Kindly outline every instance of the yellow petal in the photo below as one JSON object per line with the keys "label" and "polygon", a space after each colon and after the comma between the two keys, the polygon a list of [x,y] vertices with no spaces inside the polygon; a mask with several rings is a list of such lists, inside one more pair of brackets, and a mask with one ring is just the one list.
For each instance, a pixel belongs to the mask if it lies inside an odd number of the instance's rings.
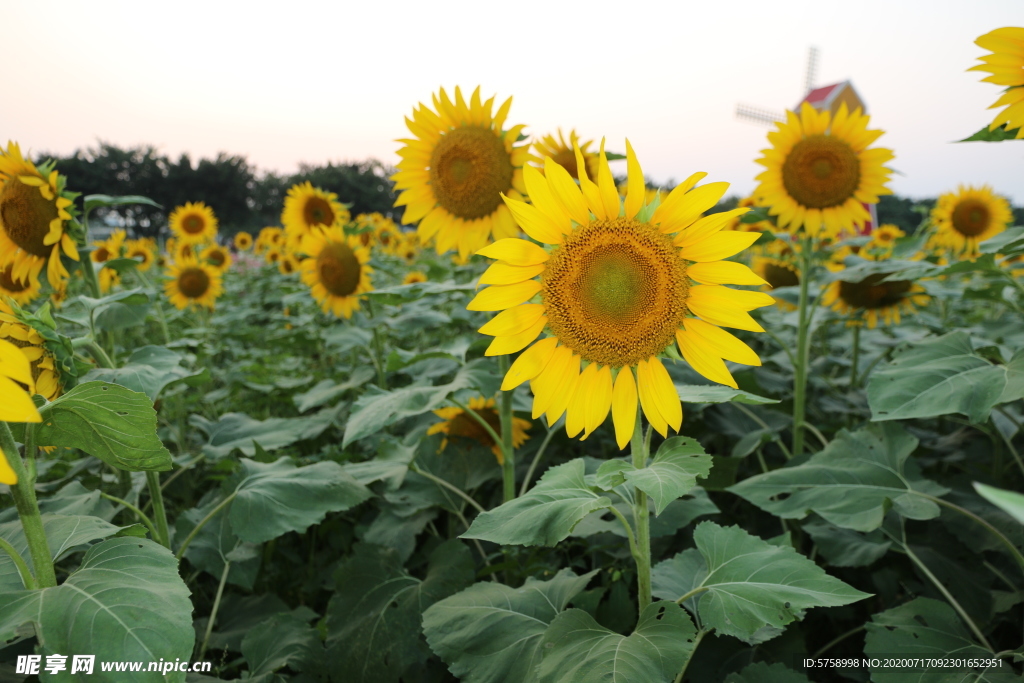
{"label": "yellow petal", "polygon": [[18,479],[15,473],[7,461],[4,453],[0,450],[0,484],[13,485],[18,484]]}
{"label": "yellow petal", "polygon": [[621,450],[629,443],[634,432],[637,416],[637,391],[631,368],[627,366],[620,369],[614,385],[612,397],[612,414],[617,444]]}
{"label": "yellow petal", "polygon": [[562,244],[562,232],[558,224],[535,207],[521,201],[511,199],[502,195],[505,202],[517,222],[526,234],[535,240],[549,244]]}
{"label": "yellow petal", "polygon": [[35,405],[27,392],[12,381],[4,377],[0,377],[0,420],[6,422],[41,422],[41,417]]}
{"label": "yellow petal", "polygon": [[572,351],[567,347],[562,346],[555,349],[545,367],[531,382],[531,389],[534,394],[532,417],[536,419],[545,412],[558,393],[566,390],[565,384],[570,376],[570,364],[575,362],[578,374],[579,357],[574,361]]}
{"label": "yellow petal", "polygon": [[604,147],[606,141],[602,138],[599,155],[598,172],[598,181],[597,183],[603,207],[607,218],[611,219],[618,218],[620,211],[620,199],[608,162]]}
{"label": "yellow petal", "polygon": [[29,361],[20,348],[7,341],[0,339],[0,376],[7,377],[32,388],[33,382],[31,369]]}
{"label": "yellow petal", "polygon": [[498,314],[478,330],[480,333],[492,336],[507,336],[519,333],[534,325],[539,318],[543,316],[545,307],[541,304],[524,304],[504,311]]}
{"label": "yellow petal", "polygon": [[585,430],[584,439],[588,436],[604,422],[611,408],[611,403],[613,389],[610,366],[604,366],[597,371],[590,385],[585,416]]}
{"label": "yellow petal", "polygon": [[589,223],[590,215],[579,187],[568,172],[548,156],[545,160],[545,175],[552,191],[572,220],[581,225]]}
{"label": "yellow petal", "polygon": [[485,352],[484,356],[492,356],[508,354],[518,352],[534,341],[540,334],[543,330],[547,322],[547,317],[541,317],[534,325],[518,333],[511,335],[495,337]]}
{"label": "yellow petal", "polygon": [[[516,266],[500,261],[493,264],[484,272],[479,281],[479,285],[503,285],[519,283],[532,278],[544,271],[546,264],[538,264],[531,266]],[[736,282],[735,284],[748,284]]]}
{"label": "yellow petal", "polygon": [[716,261],[727,258],[747,248],[760,237],[760,232],[732,231],[721,231],[695,244],[682,248],[679,254],[685,259],[698,262]]}
{"label": "yellow petal", "polygon": [[699,285],[691,288],[687,302],[688,307],[692,313],[711,324],[757,332],[764,332],[763,328],[746,312],[751,309],[746,309],[726,294],[722,294],[719,290],[734,291],[717,285]]}
{"label": "yellow petal", "polygon": [[570,400],[573,395],[580,376],[580,356],[573,355],[568,366],[568,372],[564,379],[562,384],[555,393],[551,402],[547,408],[545,417],[549,425],[553,425],[562,415],[567,410]]}
{"label": "yellow petal", "polygon": [[652,220],[655,224],[660,224],[660,230],[665,233],[674,233],[684,228],[694,221],[706,211],[715,206],[728,189],[729,184],[724,182],[716,182],[707,184],[687,192],[680,192],[678,187],[670,194],[654,213]]}
{"label": "yellow petal", "polygon": [[557,199],[547,179],[538,169],[532,166],[525,166],[523,170],[523,177],[531,203],[543,214],[549,218],[563,232],[571,231],[571,214],[566,211],[561,202]]}
{"label": "yellow petal", "polygon": [[716,353],[722,358],[730,361],[747,365],[760,366],[761,362],[756,353],[745,343],[730,333],[716,326],[702,320],[690,318],[684,322],[684,328],[688,333],[696,335],[704,340],[710,348],[714,348]]}
{"label": "yellow petal", "polygon": [[652,357],[648,362],[648,368],[652,384],[652,391],[653,397],[658,406],[658,410],[669,426],[678,432],[681,426],[682,418],[682,408],[678,393],[670,376],[661,361],[656,357]]}
{"label": "yellow petal", "polygon": [[714,351],[714,347],[709,347],[703,339],[691,332],[683,330],[677,330],[676,337],[678,344],[684,358],[694,370],[711,381],[737,388],[736,382],[722,360]]}
{"label": "yellow petal", "polygon": [[647,361],[641,360],[637,366],[637,376],[638,392],[641,406],[651,425],[656,431],[664,437],[668,435],[667,424],[659,409],[653,394],[653,382]]}
{"label": "yellow petal", "polygon": [[577,171],[580,183],[580,188],[590,210],[598,220],[603,220],[607,218],[599,189],[595,182],[588,177],[586,167],[585,159],[576,141],[574,139],[573,148],[577,163]]}
{"label": "yellow petal", "polygon": [[566,415],[566,431],[569,438],[574,438],[585,428],[588,403],[591,392],[591,387],[597,371],[597,364],[591,363],[579,374],[572,397],[568,403]]}
{"label": "yellow petal", "polygon": [[548,337],[539,341],[521,354],[512,364],[504,378],[501,387],[504,392],[516,388],[524,382],[538,377],[554,354],[558,340],[554,337]]}
{"label": "yellow petal", "polygon": [[535,280],[528,280],[517,284],[491,286],[479,292],[467,306],[467,310],[476,311],[497,311],[507,309],[525,302],[539,292],[542,287],[541,283]]}
{"label": "yellow petal", "polygon": [[541,247],[528,241],[516,238],[505,238],[497,241],[477,251],[477,254],[504,261],[512,265],[523,266],[535,265],[546,262],[549,257],[548,253]]}
{"label": "yellow petal", "polygon": [[631,145],[627,137],[625,142],[627,159],[627,190],[625,202],[625,218],[634,218],[643,206],[646,196],[646,186],[642,170]]}
{"label": "yellow petal", "polygon": [[686,247],[701,241],[720,231],[737,217],[749,211],[747,207],[743,207],[729,211],[721,212],[700,218],[677,234],[672,243],[679,247]]}
{"label": "yellow petal", "polygon": [[707,262],[695,263],[687,267],[687,275],[694,280],[706,284],[764,285],[768,283],[746,266],[740,263],[727,261],[713,261]]}

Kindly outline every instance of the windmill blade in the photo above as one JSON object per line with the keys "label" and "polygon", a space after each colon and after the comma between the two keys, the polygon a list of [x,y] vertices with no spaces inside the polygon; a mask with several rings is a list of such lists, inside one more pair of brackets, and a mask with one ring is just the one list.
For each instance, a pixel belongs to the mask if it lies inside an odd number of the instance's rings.
{"label": "windmill blade", "polygon": [[778,122],[785,121],[785,115],[781,113],[776,112],[763,108],[742,104],[737,104],[736,111],[736,117],[742,120],[761,124],[771,126]]}
{"label": "windmill blade", "polygon": [[809,46],[807,67],[805,77],[805,96],[816,88],[817,80],[817,75],[820,52],[816,46]]}

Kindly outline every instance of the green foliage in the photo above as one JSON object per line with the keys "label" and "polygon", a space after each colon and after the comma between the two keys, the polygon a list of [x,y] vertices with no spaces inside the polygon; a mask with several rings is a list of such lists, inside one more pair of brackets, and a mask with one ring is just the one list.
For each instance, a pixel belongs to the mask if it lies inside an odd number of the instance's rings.
{"label": "green foliage", "polygon": [[695,440],[684,437],[672,437],[661,445],[652,463],[646,467],[639,469],[627,462],[616,460],[606,462],[598,469],[598,485],[605,490],[610,490],[627,481],[650,496],[655,503],[655,513],[660,515],[669,504],[687,493],[696,485],[697,478],[709,476],[712,460]]}
{"label": "green foliage", "polygon": [[136,349],[122,365],[116,369],[96,368],[84,377],[83,381],[99,381],[113,383],[146,395],[155,402],[167,388],[181,381],[188,386],[197,386],[208,380],[209,372],[202,369],[192,370],[181,366],[184,356],[165,347],[149,345]]}
{"label": "green foliage", "polygon": [[1010,141],[1018,139],[1019,128],[1012,129],[1008,129],[1005,123],[992,130],[988,124],[975,133],[959,142],[970,142],[974,141],[991,142],[995,142]]}

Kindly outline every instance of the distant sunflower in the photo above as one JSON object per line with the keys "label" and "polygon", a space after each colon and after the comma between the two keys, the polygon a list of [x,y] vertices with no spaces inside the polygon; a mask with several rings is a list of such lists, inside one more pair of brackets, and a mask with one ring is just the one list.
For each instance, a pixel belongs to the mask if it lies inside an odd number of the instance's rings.
{"label": "distant sunflower", "polygon": [[979,37],[975,42],[979,46],[993,53],[980,58],[981,63],[968,70],[986,72],[992,74],[981,80],[1008,87],[1003,94],[989,109],[1007,107],[997,114],[990,125],[991,131],[1005,124],[1007,130],[1019,129],[1016,134],[1016,139],[1024,139],[1024,27],[1002,27]]}
{"label": "distant sunflower", "polygon": [[98,273],[98,282],[101,293],[105,294],[110,292],[113,288],[121,283],[121,279],[119,273],[111,267],[102,267]]}
{"label": "distant sunflower", "polygon": [[9,141],[7,151],[0,147],[0,265],[13,265],[13,276],[20,280],[37,281],[44,266],[47,270],[47,280],[57,290],[70,274],[61,262],[61,253],[78,262],[79,256],[74,238],[67,232],[65,223],[73,218],[69,210],[74,202],[65,195],[66,178],[47,164],[38,168],[29,160],[25,159],[16,143]]}
{"label": "distant sunflower", "polygon": [[288,191],[281,217],[281,221],[288,236],[299,242],[317,228],[323,228],[345,225],[350,219],[349,211],[338,201],[337,195],[314,186],[309,181],[292,186]]}
{"label": "distant sunflower", "polygon": [[61,379],[52,353],[46,348],[44,339],[36,329],[19,321],[14,315],[0,312],[0,341],[5,341],[18,348],[29,364],[34,386],[22,382],[26,389],[32,390],[49,401],[53,401],[61,395],[62,391]]}
{"label": "distant sunflower", "polygon": [[747,345],[718,326],[763,331],[747,312],[774,302],[766,293],[730,289],[723,284],[760,285],[765,282],[741,263],[722,261],[753,244],[758,234],[721,231],[744,208],[700,217],[721,199],[729,184],[715,183],[693,188],[705,174],[694,174],[659,204],[649,205],[641,168],[627,140],[628,193],[621,203],[601,144],[597,182],[588,179],[580,150],[576,150],[581,185],[549,157],[543,174],[529,165],[523,170],[533,205],[507,197],[506,203],[526,234],[553,247],[550,251],[524,239],[503,239],[476,252],[498,260],[479,279],[484,288],[466,307],[470,310],[501,312],[479,330],[494,338],[485,355],[513,354],[532,344],[545,329],[551,333],[521,354],[505,376],[502,389],[509,390],[530,379],[534,396],[533,417],[546,413],[550,425],[565,413],[568,435],[591,434],[611,412],[619,448],[630,442],[637,414],[637,399],[651,424],[662,436],[681,427],[682,411],[676,388],[658,356],[675,342],[692,368],[715,382],[737,386],[722,359],[759,366],[759,358]]}
{"label": "distant sunflower", "polygon": [[[725,229],[732,230],[755,232],[773,231],[776,228],[770,220],[764,220],[751,223],[745,223],[741,221],[741,217],[737,216]],[[758,202],[755,195],[751,195],[740,200],[737,205],[737,208],[753,208],[758,206]]]}
{"label": "distant sunflower", "polygon": [[277,264],[281,259],[284,252],[280,248],[273,246],[266,251],[265,255],[265,259],[267,263],[272,264]]}
{"label": "distant sunflower", "polygon": [[103,263],[121,256],[121,249],[126,240],[126,230],[115,230],[106,240],[93,242],[93,249],[90,255],[91,260],[95,263]]}
{"label": "distant sunflower", "polygon": [[39,296],[41,287],[38,280],[26,279],[18,279],[13,276],[14,264],[0,266],[0,302],[5,296],[11,298],[20,305],[26,305]]}
{"label": "distant sunflower", "polygon": [[412,271],[407,273],[403,280],[403,285],[427,282],[428,278],[426,274],[420,271]]}
{"label": "distant sunflower", "polygon": [[[440,434],[446,435],[441,444],[441,450],[446,449],[450,441],[471,440],[491,449],[497,460],[499,465],[503,464],[504,459],[501,447],[482,426],[478,421],[465,412],[461,407],[447,407],[432,411],[444,421],[428,427],[427,435]],[[466,407],[484,420],[496,433],[500,433],[500,418],[496,409],[496,401],[492,398],[475,397],[470,399]],[[526,432],[532,425],[528,420],[513,417],[512,423],[513,431],[513,447],[518,448],[529,438]]]}
{"label": "distant sunflower", "polygon": [[278,227],[269,226],[261,229],[255,241],[255,253],[260,254],[272,247],[283,245],[284,241],[283,230]]}
{"label": "distant sunflower", "polygon": [[494,97],[482,103],[478,86],[467,103],[457,86],[453,103],[443,88],[433,99],[434,111],[421,103],[405,123],[415,137],[398,141],[405,144],[399,152],[398,172],[392,176],[399,194],[395,206],[406,206],[402,224],[418,224],[419,241],[425,245],[434,240],[438,254],[455,249],[463,259],[495,239],[515,237],[520,233],[509,210],[502,202],[502,194],[518,200],[526,193],[522,168],[529,156],[529,145],[515,145],[525,126],[516,125],[507,130],[503,129],[512,101],[509,97],[492,116]]}
{"label": "distant sunflower", "polygon": [[909,280],[883,281],[888,275],[884,273],[875,273],[858,282],[835,281],[830,284],[822,300],[823,305],[832,307],[835,311],[853,317],[854,325],[865,321],[870,329],[875,329],[880,319],[886,324],[898,324],[901,319],[901,312],[910,313],[918,306],[927,305],[928,298],[923,287]]}
{"label": "distant sunflower", "polygon": [[228,249],[217,245],[212,245],[205,248],[200,252],[199,259],[212,267],[222,274],[228,271],[232,263],[232,258]]}
{"label": "distant sunflower", "polygon": [[291,254],[284,254],[278,261],[278,269],[281,274],[286,275],[292,275],[299,271],[300,263],[298,258]]}
{"label": "distant sunflower", "polygon": [[253,239],[252,235],[244,231],[240,231],[235,235],[233,240],[235,248],[239,251],[247,251],[253,247]]}
{"label": "distant sunflower", "polygon": [[984,185],[978,188],[960,185],[957,192],[945,193],[941,195],[932,211],[931,217],[936,226],[935,241],[938,245],[969,257],[978,254],[978,244],[1004,231],[1012,218],[1012,214],[1009,203],[1002,197],[995,194],[990,186]]}
{"label": "distant sunflower", "polygon": [[372,270],[368,264],[371,251],[362,245],[357,236],[346,236],[340,226],[314,232],[305,238],[302,245],[302,252],[309,256],[300,263],[302,281],[310,287],[312,296],[321,306],[322,310],[347,319],[360,307],[359,295],[372,289],[370,278]]}
{"label": "distant sunflower", "polygon": [[805,102],[799,115],[787,111],[787,123],[778,123],[778,130],[767,135],[774,147],[761,151],[765,155],[756,161],[767,168],[757,178],[761,183],[754,192],[769,209],[770,214],[778,217],[779,227],[795,232],[801,228],[811,237],[824,236],[835,237],[844,231],[851,231],[871,218],[863,204],[878,203],[880,195],[892,193],[886,186],[892,171],[882,165],[894,157],[889,149],[868,147],[883,133],[878,130],[868,130],[869,117],[857,110],[850,114],[843,104],[834,119],[828,110],[819,112]]}
{"label": "distant sunflower", "polygon": [[905,232],[895,225],[891,224],[883,224],[871,232],[871,239],[867,246],[868,250],[875,249],[886,250],[891,253],[897,240],[905,236]]}
{"label": "distant sunflower", "polygon": [[574,149],[574,145],[578,146],[583,156],[587,174],[591,178],[596,178],[598,173],[598,152],[589,149],[595,142],[591,140],[581,142],[578,135],[574,129],[570,131],[567,142],[562,131],[559,127],[557,140],[552,134],[545,135],[533,144],[533,150],[536,155],[533,159],[542,165],[544,157],[550,157],[567,171],[577,181],[579,177]]}
{"label": "distant sunflower", "polygon": [[[752,270],[767,283],[762,290],[770,293],[773,290],[786,287],[794,287],[800,285],[800,274],[798,260],[791,258],[785,258],[777,253],[768,252],[763,255],[753,256],[751,263]],[[783,310],[792,310],[796,307],[782,298],[775,298],[776,305]]]}
{"label": "distant sunflower", "polygon": [[164,286],[166,296],[176,308],[183,309],[190,305],[213,309],[217,298],[223,293],[221,274],[218,270],[192,257],[175,262],[168,270],[166,274],[168,278]]}
{"label": "distant sunflower", "polygon": [[148,271],[152,266],[156,259],[152,246],[147,240],[142,239],[128,240],[125,245],[125,257],[138,261],[137,269],[141,271]]}
{"label": "distant sunflower", "polygon": [[190,203],[177,207],[169,216],[170,229],[182,243],[202,243],[211,242],[215,239],[218,228],[218,222],[212,209],[203,202]]}

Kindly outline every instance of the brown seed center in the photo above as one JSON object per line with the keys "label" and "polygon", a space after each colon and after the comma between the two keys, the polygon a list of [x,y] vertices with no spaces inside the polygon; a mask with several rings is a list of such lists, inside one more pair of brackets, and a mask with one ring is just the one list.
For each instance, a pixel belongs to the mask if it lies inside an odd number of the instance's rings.
{"label": "brown seed center", "polygon": [[478,219],[493,213],[501,203],[500,193],[506,193],[511,189],[513,168],[510,156],[499,133],[485,127],[463,126],[444,133],[433,150],[430,163],[430,182],[438,204],[454,216],[468,220]]}
{"label": "brown seed center", "polygon": [[178,287],[182,294],[191,299],[196,299],[201,297],[206,294],[210,287],[211,281],[209,276],[203,268],[193,267],[182,269],[178,277]]}
{"label": "brown seed center", "polygon": [[59,217],[55,202],[44,198],[37,187],[26,185],[16,178],[9,178],[0,188],[0,226],[14,243],[24,251],[35,256],[45,258],[50,256],[53,250],[53,245],[45,245],[44,240],[48,233],[51,221]]}
{"label": "brown seed center", "polygon": [[361,264],[350,247],[346,243],[330,242],[320,251],[316,259],[316,266],[320,281],[330,294],[341,297],[352,295],[358,287],[361,273]]}
{"label": "brown seed center", "polygon": [[829,135],[814,135],[797,142],[787,156],[782,168],[782,178],[785,189],[792,198],[805,207],[821,209],[841,205],[853,196],[860,183],[860,161],[853,149],[845,142]]}
{"label": "brown seed center", "polygon": [[303,217],[306,224],[310,226],[320,225],[329,227],[335,223],[335,213],[328,201],[318,196],[308,197],[303,208]]}
{"label": "brown seed center", "polygon": [[966,199],[959,202],[954,209],[952,215],[952,223],[955,230],[965,237],[975,237],[985,232],[991,224],[991,214],[985,203],[975,199]]}
{"label": "brown seed center", "polygon": [[202,233],[206,226],[206,222],[203,216],[195,214],[188,214],[182,221],[182,227],[185,232],[193,235]]}
{"label": "brown seed center", "polygon": [[881,282],[887,274],[874,274],[857,283],[840,281],[840,298],[853,308],[874,309],[880,309],[898,304],[907,296],[912,286],[912,281],[901,281]]}

